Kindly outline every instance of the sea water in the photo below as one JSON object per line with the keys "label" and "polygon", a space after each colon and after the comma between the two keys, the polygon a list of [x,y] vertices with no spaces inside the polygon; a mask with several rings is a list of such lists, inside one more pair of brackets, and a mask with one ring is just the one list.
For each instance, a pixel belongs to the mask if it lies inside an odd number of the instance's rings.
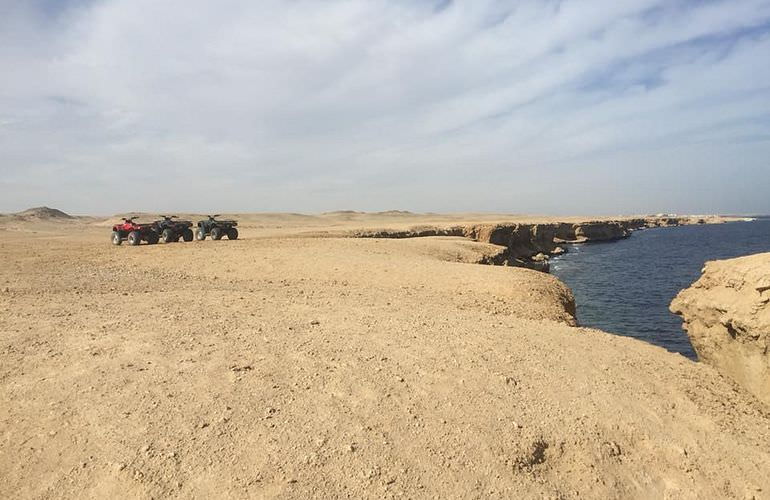
{"label": "sea water", "polygon": [[573,289],[576,301],[579,325],[640,339],[693,359],[697,359],[679,317],[669,312],[669,304],[680,290],[688,287],[699,278],[705,261],[723,259],[770,251],[770,217],[760,217],[750,222],[738,222],[715,225],[697,225],[650,229],[634,232],[630,238],[614,242],[571,245],[568,253],[551,259],[551,272]]}

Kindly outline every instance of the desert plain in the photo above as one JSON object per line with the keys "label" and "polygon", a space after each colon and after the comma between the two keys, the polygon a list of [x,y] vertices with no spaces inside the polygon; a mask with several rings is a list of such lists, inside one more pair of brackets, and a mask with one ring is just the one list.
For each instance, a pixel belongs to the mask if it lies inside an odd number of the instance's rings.
{"label": "desert plain", "polygon": [[0,498],[770,498],[770,409],[712,367],[633,339],[576,326],[572,292],[553,276],[529,269],[475,264],[495,246],[460,237],[350,238],[356,230],[507,220],[546,222],[544,217],[475,214],[435,215],[342,212],[324,215],[238,214],[240,239],[118,247],[109,244],[112,218],[0,217]]}

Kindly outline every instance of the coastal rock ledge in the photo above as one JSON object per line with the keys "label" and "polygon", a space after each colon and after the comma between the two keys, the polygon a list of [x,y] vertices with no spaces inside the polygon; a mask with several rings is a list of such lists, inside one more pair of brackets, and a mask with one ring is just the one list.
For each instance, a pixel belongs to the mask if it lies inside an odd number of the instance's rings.
{"label": "coastal rock ledge", "polygon": [[717,370],[733,379],[766,404],[770,405],[770,252],[730,260],[707,262],[702,277],[689,288],[679,293],[669,309],[683,318],[686,331],[700,360],[714,366]]}

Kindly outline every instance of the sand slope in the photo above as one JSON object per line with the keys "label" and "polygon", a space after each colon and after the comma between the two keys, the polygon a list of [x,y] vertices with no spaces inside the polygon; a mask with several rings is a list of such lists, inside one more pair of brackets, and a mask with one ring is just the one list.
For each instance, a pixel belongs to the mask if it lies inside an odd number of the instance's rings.
{"label": "sand slope", "polygon": [[[711,368],[634,340],[570,326],[571,293],[552,276],[524,269],[467,264],[490,247],[459,239],[394,240],[292,237],[308,229],[278,221],[268,230],[244,223],[241,240],[133,247],[111,247],[106,228],[80,221],[66,233],[7,231],[0,233],[0,357],[0,498],[210,497],[475,498],[547,497],[558,498],[767,498],[770,493],[770,416],[766,407]],[[321,232],[337,227],[316,225]]]}

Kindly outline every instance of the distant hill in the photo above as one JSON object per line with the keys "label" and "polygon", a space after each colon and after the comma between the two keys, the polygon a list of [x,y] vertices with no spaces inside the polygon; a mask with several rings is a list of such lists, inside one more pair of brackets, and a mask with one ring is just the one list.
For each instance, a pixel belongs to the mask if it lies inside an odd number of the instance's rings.
{"label": "distant hill", "polygon": [[394,216],[413,216],[418,215],[414,213],[409,211],[399,210],[387,210],[389,211],[374,212],[373,215]]}
{"label": "distant hill", "polygon": [[76,218],[60,210],[43,206],[44,207],[35,207],[13,214],[13,215],[26,218],[47,219],[73,219]]}

